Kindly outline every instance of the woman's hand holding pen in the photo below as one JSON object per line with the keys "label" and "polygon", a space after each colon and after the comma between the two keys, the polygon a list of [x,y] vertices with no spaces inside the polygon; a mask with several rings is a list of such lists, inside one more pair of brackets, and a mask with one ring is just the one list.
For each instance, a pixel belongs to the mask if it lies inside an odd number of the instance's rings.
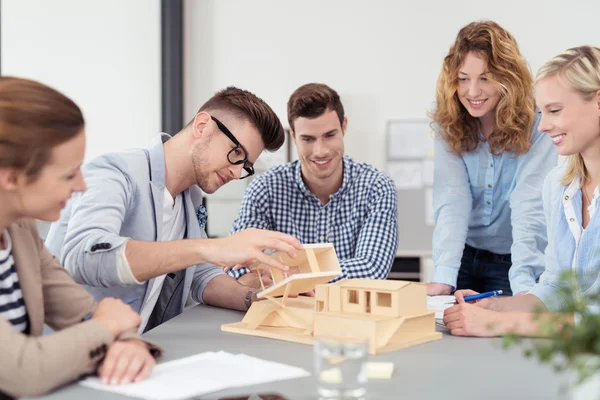
{"label": "woman's hand holding pen", "polygon": [[445,310],[443,321],[446,326],[452,335],[461,336],[469,336],[486,337],[497,336],[500,332],[499,327],[501,313],[483,308],[473,304],[463,302]]}
{"label": "woman's hand holding pen", "polygon": [[[496,297],[489,297],[480,299],[469,302],[468,303],[476,306],[482,308],[490,310],[497,311],[495,305]],[[453,293],[456,299],[457,304],[465,303],[464,298],[468,296],[473,296],[479,294],[478,292],[468,289],[463,290],[458,290]]]}
{"label": "woman's hand holding pen", "polygon": [[443,321],[446,326],[450,331],[452,335],[463,336],[473,336],[484,337],[497,336],[501,330],[500,324],[501,317],[500,313],[494,310],[495,297],[489,297],[469,302],[465,302],[464,298],[468,296],[473,296],[480,293],[470,290],[459,290],[454,293],[457,304],[445,310]]}

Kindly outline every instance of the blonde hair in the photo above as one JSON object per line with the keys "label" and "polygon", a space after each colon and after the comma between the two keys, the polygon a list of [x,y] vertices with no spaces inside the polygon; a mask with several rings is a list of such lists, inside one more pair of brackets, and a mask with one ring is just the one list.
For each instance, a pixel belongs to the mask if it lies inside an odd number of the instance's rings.
{"label": "blonde hair", "polygon": [[[569,49],[545,63],[539,70],[536,76],[536,83],[543,79],[555,76],[559,77],[573,89],[580,94],[585,101],[590,101],[600,89],[600,48],[589,46],[582,46]],[[564,186],[570,184],[577,176],[583,180],[587,179],[587,172],[581,154],[577,153],[568,157],[566,170],[561,182]]]}
{"label": "blonde hair", "polygon": [[436,95],[437,107],[431,116],[434,124],[439,125],[442,138],[447,142],[451,150],[458,155],[475,150],[480,142],[478,119],[471,116],[459,100],[457,92],[458,73],[468,53],[473,52],[487,61],[491,78],[499,93],[500,99],[496,109],[496,126],[488,139],[490,150],[493,154],[508,152],[523,154],[529,150],[531,133],[535,114],[533,94],[533,80],[527,64],[520,53],[517,43],[512,35],[493,21],[482,21],[472,23],[462,28],[448,54],[444,59],[441,73],[438,79]]}

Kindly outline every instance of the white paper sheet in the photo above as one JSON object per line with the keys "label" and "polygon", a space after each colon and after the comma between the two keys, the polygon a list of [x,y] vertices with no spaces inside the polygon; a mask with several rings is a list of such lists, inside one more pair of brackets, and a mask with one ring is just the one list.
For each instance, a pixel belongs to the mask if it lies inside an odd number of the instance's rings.
{"label": "white paper sheet", "polygon": [[455,301],[455,296],[451,295],[444,295],[440,296],[427,296],[427,306],[430,311],[436,311],[435,318],[439,320],[443,319],[444,310],[455,305],[451,302]]}
{"label": "white paper sheet", "polygon": [[221,351],[219,352],[207,352],[157,365],[148,379],[138,383],[114,386],[102,384],[97,377],[87,378],[79,383],[84,386],[95,389],[108,391],[127,396],[151,400],[179,400],[202,395],[230,388],[309,376],[310,374],[301,368],[260,359],[242,354],[232,354]]}

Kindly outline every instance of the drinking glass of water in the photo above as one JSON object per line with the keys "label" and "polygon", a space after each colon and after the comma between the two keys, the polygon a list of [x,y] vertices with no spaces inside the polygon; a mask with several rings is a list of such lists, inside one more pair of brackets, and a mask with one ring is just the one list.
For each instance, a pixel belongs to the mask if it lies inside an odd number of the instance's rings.
{"label": "drinking glass of water", "polygon": [[366,365],[368,350],[368,339],[362,339],[319,337],[314,338],[314,356],[315,374],[317,381],[317,392],[320,399],[361,399],[366,396],[367,388],[367,376]]}

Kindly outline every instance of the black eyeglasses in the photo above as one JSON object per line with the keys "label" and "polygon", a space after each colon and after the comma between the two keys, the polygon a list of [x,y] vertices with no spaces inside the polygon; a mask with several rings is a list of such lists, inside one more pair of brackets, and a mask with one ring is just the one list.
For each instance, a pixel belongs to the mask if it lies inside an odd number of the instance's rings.
{"label": "black eyeglasses", "polygon": [[216,124],[220,131],[228,137],[236,146],[228,152],[227,157],[228,161],[233,165],[238,165],[243,164],[243,168],[246,174],[242,173],[240,179],[244,179],[254,174],[255,173],[253,165],[248,161],[248,156],[246,151],[241,144],[230,131],[226,126],[213,116],[210,117]]}

